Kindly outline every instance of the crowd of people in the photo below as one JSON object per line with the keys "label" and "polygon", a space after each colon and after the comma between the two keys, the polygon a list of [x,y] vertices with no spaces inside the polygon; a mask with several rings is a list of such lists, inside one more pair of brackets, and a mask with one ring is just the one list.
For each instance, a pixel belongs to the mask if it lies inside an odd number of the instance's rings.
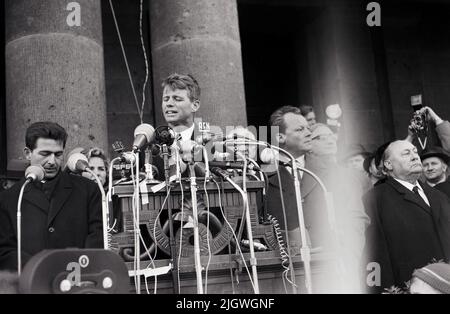
{"label": "crowd of people", "polygon": [[[429,122],[427,147],[417,146],[417,135],[412,122],[406,139],[388,141],[373,152],[367,152],[362,144],[352,144],[339,155],[338,134],[329,125],[318,122],[312,106],[282,106],[272,113],[269,124],[277,130],[271,137],[277,139],[275,144],[295,157],[296,167],[282,154],[276,154],[275,169],[267,172],[266,212],[277,218],[288,242],[291,255],[299,254],[303,242],[316,251],[329,253],[338,261],[330,268],[325,281],[316,280],[314,292],[371,292],[380,293],[394,286],[402,288],[412,278],[411,293],[437,291],[447,294],[449,290],[450,224],[450,185],[447,174],[450,157],[450,123],[441,119],[429,106],[420,110]],[[24,266],[29,258],[43,249],[103,247],[100,194],[91,174],[75,175],[63,167],[63,156],[68,133],[55,122],[37,122],[28,127],[26,133],[24,155],[29,165],[43,166],[44,180],[31,183],[24,191],[22,227],[22,259]],[[193,141],[197,133],[194,118],[201,105],[199,83],[190,75],[171,74],[163,83],[162,110],[166,123],[175,132],[178,141]],[[21,178],[19,182],[0,194],[0,270],[17,270],[17,244],[16,213],[19,191],[25,179]],[[96,148],[77,148],[70,153],[84,153],[92,170],[107,191],[109,162],[104,149]],[[298,211],[293,170],[297,168],[307,238],[303,240]],[[241,126],[226,134],[227,138],[254,140],[258,136]],[[255,147],[245,145],[237,148],[245,157],[260,161]],[[155,156],[152,162],[159,169],[157,179],[164,180],[164,164],[161,157]],[[368,266],[375,263],[375,275]]]}

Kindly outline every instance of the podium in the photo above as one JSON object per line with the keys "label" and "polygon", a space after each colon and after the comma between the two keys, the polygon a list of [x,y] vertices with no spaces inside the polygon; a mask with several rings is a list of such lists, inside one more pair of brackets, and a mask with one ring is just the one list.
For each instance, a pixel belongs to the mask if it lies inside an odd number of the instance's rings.
{"label": "podium", "polygon": [[[250,254],[241,240],[246,239],[245,228],[241,225],[246,222],[243,213],[243,201],[240,193],[227,182],[218,182],[219,187],[213,182],[207,182],[205,187],[203,179],[199,179],[197,183],[198,214],[201,257],[201,264],[205,270],[209,257],[208,252],[212,253],[208,271],[208,293],[230,293],[240,291],[239,293],[253,293],[242,258],[236,247],[236,242],[232,230],[237,236],[242,235],[239,240],[245,261],[250,269]],[[192,215],[190,196],[190,185],[188,181],[173,184],[165,205],[166,189],[152,193],[153,184],[147,184],[147,193],[140,192],[141,207],[140,218],[140,230],[153,259],[153,263],[142,245],[141,248],[140,269],[167,267],[170,261],[169,233],[167,211],[167,205],[171,206],[173,213],[175,235],[178,253],[181,239],[181,251],[179,265],[181,293],[195,293],[195,275],[193,233],[191,228],[186,228]],[[277,232],[272,223],[263,217],[263,191],[265,184],[261,181],[247,181],[247,187],[253,236],[259,247],[255,247],[258,271],[261,275],[260,284],[262,293],[285,293],[281,278],[283,270],[280,249],[277,237]],[[113,233],[111,239],[111,249],[123,258],[129,270],[133,270],[134,256],[134,236],[132,207],[133,203],[133,184],[123,184],[114,187],[112,193],[115,200],[113,209],[116,221],[117,232]],[[158,276],[158,293],[173,293],[170,273]],[[323,254],[313,254],[313,271],[320,273],[320,265],[328,259]],[[296,255],[293,259],[301,290],[303,272],[300,256]],[[209,215],[209,228],[206,226]],[[154,278],[149,276],[150,282]],[[209,251],[207,238],[209,238]]]}

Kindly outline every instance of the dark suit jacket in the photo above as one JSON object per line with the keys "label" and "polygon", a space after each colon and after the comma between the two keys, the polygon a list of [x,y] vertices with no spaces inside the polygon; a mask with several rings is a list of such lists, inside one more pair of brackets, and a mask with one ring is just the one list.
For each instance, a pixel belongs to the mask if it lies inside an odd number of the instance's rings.
{"label": "dark suit jacket", "polygon": [[413,271],[426,265],[434,259],[439,260],[443,259],[448,260],[450,253],[450,202],[444,194],[424,184],[421,185],[430,203],[430,207],[417,195],[393,179],[389,178],[383,183],[378,185],[366,194],[363,199],[365,208],[371,220],[371,224],[366,231],[366,249],[367,263],[374,262],[379,264],[381,272],[381,286],[368,287],[369,292],[378,293],[392,286],[402,287],[411,278]]}
{"label": "dark suit jacket", "polygon": [[434,188],[442,192],[450,198],[450,181],[446,181],[444,182],[443,182],[434,186]]}
{"label": "dark suit jacket", "polygon": [[[45,249],[52,249],[73,247],[80,248],[101,248],[103,244],[102,227],[101,196],[97,186],[91,181],[83,177],[62,172],[53,192],[50,201],[46,198],[45,194],[33,184],[29,184],[25,189],[21,208],[22,214],[22,259],[24,265],[30,257]],[[0,194],[0,269],[17,269],[17,205],[20,188],[24,182],[24,178],[10,189]]]}
{"label": "dark suit jacket", "polygon": [[[286,230],[292,230],[299,227],[296,196],[293,176],[291,174],[285,167],[281,166],[279,168],[281,182],[276,172],[268,173],[269,183],[267,194],[267,212],[276,217],[280,224],[281,229]],[[310,194],[313,189],[317,188],[315,182],[306,179],[300,181],[300,186],[302,202],[303,203],[305,198]],[[287,229],[284,222],[284,216],[282,206],[282,200],[283,200],[286,212],[285,212],[287,223]],[[309,227],[309,220],[306,224],[307,228]],[[281,183],[281,192],[280,189],[280,181]]]}

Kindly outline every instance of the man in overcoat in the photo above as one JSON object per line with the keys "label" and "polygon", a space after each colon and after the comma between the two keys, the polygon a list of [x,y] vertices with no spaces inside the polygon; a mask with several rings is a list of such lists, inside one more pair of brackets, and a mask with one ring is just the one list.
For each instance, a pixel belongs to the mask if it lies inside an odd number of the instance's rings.
{"label": "man in overcoat", "polygon": [[407,141],[395,141],[389,145],[385,151],[383,158],[384,171],[388,174],[387,180],[383,183],[376,186],[363,197],[364,204],[371,223],[366,232],[366,254],[367,260],[365,264],[366,276],[366,283],[369,292],[378,293],[393,286],[402,287],[409,281],[415,269],[420,268],[435,260],[441,260],[448,261],[450,254],[450,202],[444,194],[418,181],[422,171],[422,166],[416,147]]}
{"label": "man in overcoat", "polygon": [[[28,184],[24,191],[21,209],[22,215],[21,227],[22,231],[22,261],[23,265],[34,255],[45,249],[76,248],[99,248],[103,246],[102,225],[101,200],[99,188],[89,179],[61,171],[64,149],[67,138],[67,132],[59,125],[52,122],[38,122],[31,125],[26,132],[26,138],[25,157],[29,160],[31,165],[38,165],[43,167],[45,175],[42,181]],[[6,269],[13,270],[17,269],[17,206],[20,189],[26,179],[24,178],[8,190],[0,193],[0,269]]]}

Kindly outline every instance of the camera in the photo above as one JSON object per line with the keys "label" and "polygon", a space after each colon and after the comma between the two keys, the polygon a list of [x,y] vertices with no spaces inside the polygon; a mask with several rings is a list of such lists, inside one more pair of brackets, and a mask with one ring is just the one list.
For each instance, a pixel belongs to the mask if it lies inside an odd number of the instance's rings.
{"label": "camera", "polygon": [[415,95],[411,96],[411,108],[412,106],[414,112],[413,115],[410,126],[414,132],[419,133],[427,132],[427,114],[428,114],[426,110],[421,110],[423,107],[422,98],[422,94],[417,94],[419,95]]}
{"label": "camera", "polygon": [[412,128],[417,132],[419,132],[426,131],[427,127],[427,122],[426,111],[422,112],[416,111],[415,113],[414,111],[412,122]]}

